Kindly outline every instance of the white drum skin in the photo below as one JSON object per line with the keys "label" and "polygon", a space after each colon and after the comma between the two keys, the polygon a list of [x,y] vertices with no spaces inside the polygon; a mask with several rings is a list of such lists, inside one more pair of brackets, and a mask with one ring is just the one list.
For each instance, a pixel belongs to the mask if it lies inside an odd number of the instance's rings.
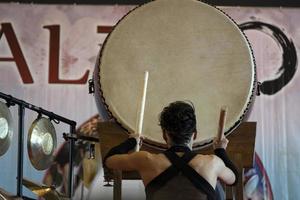
{"label": "white drum skin", "polygon": [[143,88],[143,79],[144,71],[149,71],[149,78],[143,128],[143,134],[146,138],[146,143],[155,146],[165,146],[158,120],[159,114],[165,106],[174,101],[183,100],[191,101],[194,105],[196,111],[198,136],[194,144],[194,148],[200,148],[207,144],[216,136],[217,132],[220,109],[224,105],[228,107],[227,120],[225,126],[226,134],[230,133],[241,122],[251,102],[256,81],[254,60],[250,46],[246,38],[235,23],[225,14],[217,8],[198,1],[188,0],[156,0],[133,10],[121,20],[107,38],[99,56],[99,74],[95,74],[105,103],[112,116],[126,129],[133,133],[136,126],[141,93]]}

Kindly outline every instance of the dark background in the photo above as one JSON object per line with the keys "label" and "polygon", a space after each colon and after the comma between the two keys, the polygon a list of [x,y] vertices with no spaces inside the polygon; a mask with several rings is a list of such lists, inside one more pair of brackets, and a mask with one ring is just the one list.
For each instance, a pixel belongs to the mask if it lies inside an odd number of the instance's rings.
{"label": "dark background", "polygon": [[[248,6],[269,7],[300,7],[300,0],[207,0],[203,2],[205,2],[216,6]],[[12,2],[27,3],[48,4],[83,4],[90,5],[88,4],[101,5],[112,5],[116,4],[125,5],[138,5],[143,4],[149,2],[149,0],[74,0],[20,0],[0,0],[0,2]]]}

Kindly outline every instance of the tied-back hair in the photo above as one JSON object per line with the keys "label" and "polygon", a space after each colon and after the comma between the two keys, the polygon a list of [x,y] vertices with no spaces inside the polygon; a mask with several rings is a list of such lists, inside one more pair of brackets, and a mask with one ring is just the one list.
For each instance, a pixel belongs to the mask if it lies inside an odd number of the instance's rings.
{"label": "tied-back hair", "polygon": [[167,132],[172,141],[174,145],[186,145],[190,142],[193,132],[197,132],[196,127],[196,121],[195,110],[193,105],[192,102],[176,101],[177,102],[170,103],[168,106],[164,108],[159,117],[159,122],[161,127],[164,132]]}

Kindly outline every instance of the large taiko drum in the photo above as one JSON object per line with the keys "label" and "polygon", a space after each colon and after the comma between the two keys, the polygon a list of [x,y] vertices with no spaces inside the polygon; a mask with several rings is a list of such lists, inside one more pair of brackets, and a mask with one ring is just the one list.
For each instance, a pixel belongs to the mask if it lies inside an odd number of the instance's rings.
{"label": "large taiko drum", "polygon": [[217,132],[220,109],[225,104],[228,108],[227,120],[225,126],[226,134],[228,134],[239,125],[246,113],[252,100],[255,86],[255,69],[254,60],[250,46],[245,36],[234,21],[219,9],[201,2],[192,0],[156,0],[136,8],[119,21],[112,32],[108,36],[100,53],[95,72],[96,83],[102,100],[108,111],[119,124],[130,132],[135,131],[143,86],[144,71],[149,70],[149,78],[143,128],[142,132],[145,137],[145,144],[159,148],[165,147],[158,121],[159,114],[165,106],[174,101],[182,100],[192,101],[196,110],[198,137],[194,143],[194,148],[199,149],[209,144]]}

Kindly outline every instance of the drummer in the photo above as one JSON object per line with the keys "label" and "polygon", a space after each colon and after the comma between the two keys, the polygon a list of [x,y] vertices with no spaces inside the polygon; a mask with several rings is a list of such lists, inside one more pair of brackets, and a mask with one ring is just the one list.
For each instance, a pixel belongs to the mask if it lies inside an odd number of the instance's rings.
{"label": "drummer", "polygon": [[126,171],[138,171],[145,186],[146,196],[147,200],[151,200],[172,199],[172,200],[181,199],[199,200],[206,199],[217,199],[216,188],[218,178],[225,183],[231,185],[236,184],[237,180],[237,170],[227,156],[225,150],[229,141],[225,138],[213,142],[215,155],[203,155],[192,152],[192,145],[197,136],[195,111],[192,105],[186,102],[177,101],[164,108],[160,115],[159,121],[162,129],[163,138],[167,144],[168,149],[162,153],[154,154],[144,151],[129,153],[128,152],[134,149],[137,144],[138,135],[130,135],[128,140],[110,150],[104,159],[104,163],[108,168]]}

